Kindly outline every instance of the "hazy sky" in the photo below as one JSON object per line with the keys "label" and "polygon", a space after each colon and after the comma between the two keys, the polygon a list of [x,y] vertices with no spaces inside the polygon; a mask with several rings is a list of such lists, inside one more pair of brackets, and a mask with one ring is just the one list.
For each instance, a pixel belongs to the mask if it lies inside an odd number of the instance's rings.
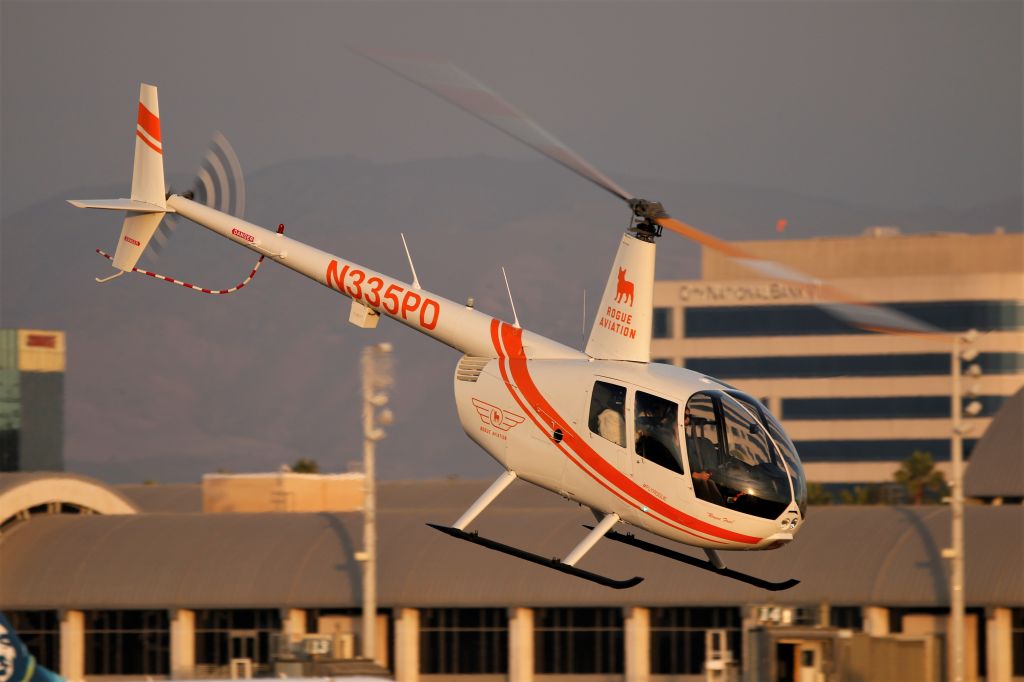
{"label": "hazy sky", "polygon": [[[393,339],[402,379],[393,404],[400,419],[381,454],[382,477],[493,476],[494,465],[459,431],[449,390],[456,354],[386,321],[373,336],[344,323],[349,307],[301,279],[272,266],[244,295],[212,299],[136,277],[99,287],[90,280],[105,268],[91,249],[115,241],[120,217],[73,210],[63,198],[129,193],[139,81],[158,84],[167,178],[191,176],[214,129],[231,139],[250,181],[249,218],[272,226],[283,219],[295,237],[401,277],[406,268],[397,232],[407,231],[424,285],[454,299],[474,294],[481,311],[508,314],[499,265],[508,265],[524,325],[567,342],[579,343],[580,290],[600,291],[627,211],[609,197],[465,114],[347,49],[359,45],[446,56],[477,76],[635,194],[663,201],[673,214],[730,239],[762,235],[782,216],[797,219],[783,238],[853,233],[870,224],[903,224],[913,231],[1019,229],[1022,182],[1022,3],[950,2],[472,2],[360,3],[0,2],[0,323],[69,330],[65,453],[70,465],[125,480],[192,480],[216,467],[267,470],[311,455],[338,469],[360,424],[352,402],[358,353],[365,343]],[[250,255],[198,230],[181,229],[156,269],[217,288],[251,267]],[[659,273],[695,276],[696,249],[682,240],[662,240]]]}
{"label": "hazy sky", "polygon": [[486,82],[608,173],[740,183],[882,206],[968,206],[1021,193],[1022,2],[560,2],[108,3],[4,2],[2,10],[2,212],[10,213],[84,183],[129,182],[138,82],[159,85],[168,172],[189,172],[214,128],[227,133],[250,170],[295,157],[351,155],[378,161],[484,154],[526,158],[530,152],[346,49],[348,44],[420,51],[450,58]]}

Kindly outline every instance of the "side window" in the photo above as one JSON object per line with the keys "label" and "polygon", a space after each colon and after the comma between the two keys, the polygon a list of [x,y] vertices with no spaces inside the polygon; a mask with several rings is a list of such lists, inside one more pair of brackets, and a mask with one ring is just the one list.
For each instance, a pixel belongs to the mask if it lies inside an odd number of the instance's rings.
{"label": "side window", "polygon": [[726,461],[723,451],[713,399],[710,395],[699,393],[691,397],[686,406],[684,413],[684,430],[687,446],[688,459],[695,492],[699,498],[718,504],[724,504],[724,497],[714,483],[710,479]]}
{"label": "side window", "polygon": [[678,410],[677,403],[637,390],[635,399],[636,433],[635,452],[645,459],[679,474],[683,474],[679,443]]}
{"label": "side window", "polygon": [[590,431],[621,447],[625,447],[625,410],[626,388],[614,384],[598,381],[594,385],[588,422]]}

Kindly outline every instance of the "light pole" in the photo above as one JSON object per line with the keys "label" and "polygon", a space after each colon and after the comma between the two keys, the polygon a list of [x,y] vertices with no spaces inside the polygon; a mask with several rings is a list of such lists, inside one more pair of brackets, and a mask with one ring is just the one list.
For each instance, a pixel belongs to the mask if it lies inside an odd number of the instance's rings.
{"label": "light pole", "polygon": [[385,432],[379,427],[391,424],[394,418],[392,412],[384,407],[388,404],[387,390],[393,383],[391,343],[379,343],[365,348],[362,355],[364,488],[364,526],[363,551],[356,556],[363,564],[362,645],[361,650],[362,658],[372,660],[375,656],[376,613],[377,609],[376,588],[376,516],[375,487],[375,442],[385,437]]}
{"label": "light pole", "polygon": [[[963,435],[969,431],[970,427],[962,423],[962,414],[965,410],[969,416],[976,416],[981,410],[982,404],[974,400],[962,409],[962,401],[965,396],[973,398],[977,393],[975,386],[971,386],[965,394],[961,388],[962,361],[971,363],[978,355],[978,350],[972,346],[978,335],[977,331],[973,329],[964,334],[954,336],[951,357],[952,386],[951,399],[952,430],[951,453],[951,489],[952,547],[944,551],[943,555],[951,560],[950,587],[950,638],[952,653],[952,662],[950,679],[954,682],[965,681],[964,636],[965,597],[964,589],[963,485]],[[975,379],[981,375],[980,367],[975,364],[968,368],[967,375]]]}

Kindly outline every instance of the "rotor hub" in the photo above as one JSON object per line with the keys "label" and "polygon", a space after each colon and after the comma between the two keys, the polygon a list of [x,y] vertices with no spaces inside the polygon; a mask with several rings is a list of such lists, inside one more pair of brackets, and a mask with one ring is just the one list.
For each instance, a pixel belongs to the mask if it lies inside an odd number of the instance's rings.
{"label": "rotor hub", "polygon": [[667,218],[668,214],[661,203],[638,198],[633,198],[628,201],[636,221],[628,229],[643,241],[652,242],[662,234],[662,226],[656,221],[660,218]]}

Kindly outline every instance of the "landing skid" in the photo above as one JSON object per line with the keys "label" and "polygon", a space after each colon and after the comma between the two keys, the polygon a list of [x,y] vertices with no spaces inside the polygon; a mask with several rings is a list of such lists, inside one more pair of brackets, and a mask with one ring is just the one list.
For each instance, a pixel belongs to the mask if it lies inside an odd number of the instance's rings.
{"label": "landing skid", "polygon": [[632,534],[626,534],[610,531],[604,536],[609,539],[669,558],[729,578],[763,589],[771,591],[780,591],[789,589],[799,584],[799,580],[791,578],[781,582],[772,582],[728,568],[717,568],[709,561],[702,560],[637,538]]}
{"label": "landing skid", "polygon": [[483,537],[474,532],[470,533],[457,528],[428,523],[427,525],[451,536],[463,540],[525,560],[614,589],[624,589],[632,587],[640,583],[644,579],[638,576],[625,580],[617,580],[598,574],[583,570],[554,558],[548,558]]}

